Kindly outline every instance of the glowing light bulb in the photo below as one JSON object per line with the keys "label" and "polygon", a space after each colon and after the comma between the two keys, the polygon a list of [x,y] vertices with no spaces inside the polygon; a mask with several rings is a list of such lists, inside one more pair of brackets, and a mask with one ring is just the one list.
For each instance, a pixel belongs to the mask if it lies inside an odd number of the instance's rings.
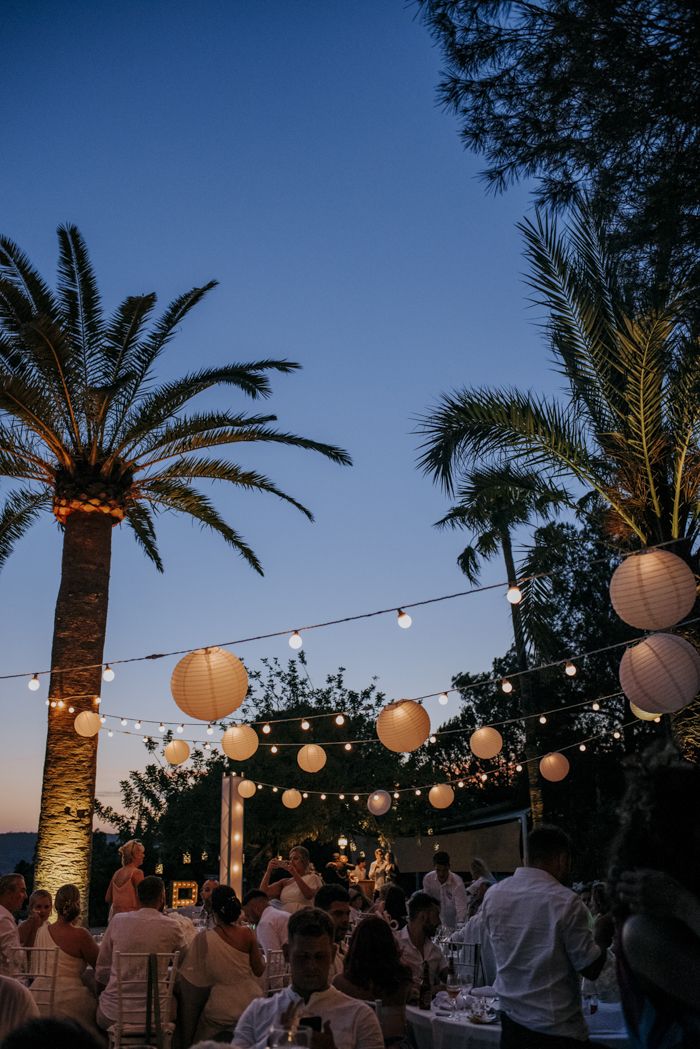
{"label": "glowing light bulb", "polygon": [[143,736],[143,741],[144,743],[148,743],[149,741],[149,737],[145,736]]}
{"label": "glowing light bulb", "polygon": [[271,733],[271,726],[267,723],[262,726],[262,730],[261,731],[266,735]]}
{"label": "glowing light bulb", "polygon": [[164,723],[161,722],[159,725],[159,731],[161,732],[165,732],[165,727]]}
{"label": "glowing light bulb", "polygon": [[57,704],[55,700],[52,700],[50,703],[51,708],[55,708]]}
{"label": "glowing light bulb", "polygon": [[270,749],[272,754],[276,754],[278,753],[278,749],[277,745],[273,745]]}
{"label": "glowing light bulb", "polygon": [[416,797],[421,796],[421,792],[422,793],[420,789],[416,789],[415,791],[415,795]]}
{"label": "glowing light bulb", "polygon": [[327,795],[324,793],[323,792],[320,796],[320,798],[323,802],[324,801],[327,799]]}
{"label": "glowing light bulb", "polygon": [[308,799],[308,795],[309,796],[307,792],[303,792],[302,797],[304,799]]}
{"label": "glowing light bulb", "polygon": [[93,702],[98,706],[100,705],[101,701],[101,697],[99,696],[94,696],[93,698]]}
{"label": "glowing light bulb", "polygon": [[577,668],[573,662],[567,661],[564,666],[564,671],[567,676],[571,677],[575,676],[577,672]]}
{"label": "glowing light bulb", "polygon": [[214,730],[213,729],[213,728],[210,722],[207,726],[206,733],[208,735],[212,735]]}
{"label": "glowing light bulb", "polygon": [[57,700],[57,706],[59,709],[63,709],[64,705],[65,705],[63,700],[59,700],[58,702]]}
{"label": "glowing light bulb", "polygon": [[100,718],[100,723],[104,725],[106,722],[106,716],[102,715]]}
{"label": "glowing light bulb", "polygon": [[464,784],[465,785],[463,780],[459,780],[457,784],[458,788],[464,788]]}
{"label": "glowing light bulb", "polygon": [[298,650],[302,648],[303,640],[299,632],[296,629],[291,635],[288,642],[290,647],[294,650]]}
{"label": "glowing light bulb", "polygon": [[113,681],[115,677],[115,673],[108,663],[106,664],[102,676],[104,681],[109,682]]}
{"label": "glowing light bulb", "polygon": [[184,731],[184,726],[183,724],[179,724],[176,729],[177,733],[182,734]]}
{"label": "glowing light bulb", "polygon": [[75,707],[73,706],[69,706],[68,711],[71,714],[75,713]]}
{"label": "glowing light bulb", "polygon": [[504,677],[501,682],[501,688],[504,693],[508,694],[512,693],[514,687],[511,681]]}
{"label": "glowing light bulb", "polygon": [[40,687],[40,683],[39,679],[38,674],[34,673],[28,683],[29,690],[33,691],[37,691]]}
{"label": "glowing light bulb", "polygon": [[657,717],[653,719],[654,721],[654,723],[659,724],[661,723],[661,718],[659,717]]}
{"label": "glowing light bulb", "polygon": [[621,733],[617,730],[613,732],[613,738],[616,739],[620,739],[621,737]]}
{"label": "glowing light bulb", "polygon": [[311,726],[309,721],[307,719],[303,719],[301,723],[301,729],[305,731],[309,730]]}
{"label": "glowing light bulb", "polygon": [[516,766],[516,770],[517,772],[521,772],[523,771],[523,767],[519,762]]}
{"label": "glowing light bulb", "polygon": [[126,726],[128,723],[127,719],[126,718],[122,718],[120,719],[120,723],[122,726]]}
{"label": "glowing light bulb", "polygon": [[592,710],[595,711],[599,711],[600,709],[600,704],[597,702],[593,702],[592,705]]}
{"label": "glowing light bulb", "polygon": [[107,735],[108,733],[108,737],[111,738],[113,737],[113,730],[109,729]]}
{"label": "glowing light bulb", "polygon": [[211,750],[211,746],[209,742],[207,741],[205,741],[203,747],[204,750]]}
{"label": "glowing light bulb", "polygon": [[585,752],[587,748],[586,749],[586,745],[582,743],[582,744],[579,745],[579,749],[581,752]]}
{"label": "glowing light bulb", "polygon": [[48,706],[50,706],[50,700],[48,698],[45,700],[45,704]]}
{"label": "glowing light bulb", "polygon": [[543,725],[547,723],[547,719],[545,715],[541,715],[539,718],[539,723]]}
{"label": "glowing light bulb", "polygon": [[486,773],[481,773],[480,776],[481,781],[484,782],[488,779],[488,777]]}
{"label": "glowing light bulb", "polygon": [[434,734],[429,737],[429,741],[431,744],[435,744],[437,742],[437,738]]}
{"label": "glowing light bulb", "polygon": [[345,800],[345,795],[342,793],[338,795],[340,801],[341,800]]}
{"label": "glowing light bulb", "polygon": [[522,601],[523,597],[521,589],[515,584],[510,585],[506,595],[507,600],[510,604],[517,605]]}
{"label": "glowing light bulb", "polygon": [[138,720],[134,722],[134,727],[137,731],[138,730],[141,728],[141,722],[142,721]]}
{"label": "glowing light bulb", "polygon": [[356,802],[360,801],[359,800],[359,795],[355,794],[352,799]]}
{"label": "glowing light bulb", "polygon": [[352,744],[349,742],[347,742],[346,744],[345,742],[344,749],[347,751],[351,751],[352,749]]}
{"label": "glowing light bulb", "polygon": [[397,609],[397,621],[399,626],[403,629],[408,629],[412,624],[412,617],[407,613],[401,609]]}
{"label": "glowing light bulb", "polygon": [[342,714],[338,714],[335,718],[335,724],[338,726],[342,726],[345,722],[345,716],[341,713]]}

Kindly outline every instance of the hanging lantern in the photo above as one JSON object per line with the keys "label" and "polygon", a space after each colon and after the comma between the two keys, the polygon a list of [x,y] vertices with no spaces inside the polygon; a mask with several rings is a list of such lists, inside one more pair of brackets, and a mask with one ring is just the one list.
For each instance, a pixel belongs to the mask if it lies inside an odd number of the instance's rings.
{"label": "hanging lantern", "polygon": [[223,735],[221,744],[224,752],[229,758],[238,761],[244,761],[251,757],[257,751],[259,744],[258,735],[252,727],[247,725],[237,725],[227,728]]}
{"label": "hanging lantern", "polygon": [[495,757],[501,752],[503,745],[503,740],[501,734],[495,729],[491,727],[483,727],[474,731],[470,737],[469,746],[475,756],[484,759],[489,759]]}
{"label": "hanging lantern", "polygon": [[630,710],[633,715],[640,720],[649,722],[654,721],[661,716],[659,713],[648,712],[636,706],[634,703],[630,702]]}
{"label": "hanging lantern", "polygon": [[238,794],[245,799],[253,798],[257,790],[256,783],[248,779],[243,779],[238,785]]}
{"label": "hanging lantern", "polygon": [[664,550],[657,549],[640,554],[629,556],[616,569],[610,581],[610,597],[615,612],[626,623],[639,629],[650,630],[662,630],[677,624],[691,612],[696,600],[696,583],[693,571],[679,556]]}
{"label": "hanging lantern", "polygon": [[443,784],[434,785],[430,790],[428,797],[430,805],[437,809],[444,809],[450,806],[454,800],[454,789],[448,784]]}
{"label": "hanging lantern", "polygon": [[178,707],[190,717],[207,722],[215,721],[227,716],[240,707],[248,691],[248,675],[242,662],[233,654],[217,646],[188,653],[176,664],[171,677],[171,692]]}
{"label": "hanging lantern", "polygon": [[384,815],[391,807],[391,798],[388,792],[384,790],[378,790],[369,795],[367,802],[367,807],[370,813],[375,816]]}
{"label": "hanging lantern", "polygon": [[74,721],[74,727],[77,734],[83,737],[91,737],[96,735],[99,731],[101,727],[101,719],[99,714],[91,711],[83,711],[77,715]]}
{"label": "hanging lantern", "polygon": [[171,765],[176,766],[186,762],[190,755],[190,747],[184,740],[173,740],[165,746],[164,753],[166,759]]}
{"label": "hanging lantern", "polygon": [[317,773],[326,765],[327,757],[325,750],[320,746],[316,744],[308,744],[301,747],[297,754],[297,760],[298,764],[302,770],[308,773]]}
{"label": "hanging lantern", "polygon": [[302,803],[302,795],[297,789],[292,788],[284,791],[281,799],[284,806],[290,809],[295,809]]}
{"label": "hanging lantern", "polygon": [[564,779],[567,775],[570,769],[570,765],[568,759],[562,754],[557,752],[553,752],[545,755],[540,761],[539,766],[540,772],[543,778],[551,782],[558,782]]}
{"label": "hanging lantern", "polygon": [[379,714],[376,724],[377,735],[384,746],[393,752],[402,753],[417,750],[426,740],[430,733],[430,719],[425,709],[417,702],[407,699],[402,699],[386,705]]}
{"label": "hanging lantern", "polygon": [[700,657],[694,646],[679,636],[661,633],[653,635],[625,651],[620,664],[620,684],[628,699],[638,707],[646,712],[669,713],[680,710],[693,700],[700,689]]}

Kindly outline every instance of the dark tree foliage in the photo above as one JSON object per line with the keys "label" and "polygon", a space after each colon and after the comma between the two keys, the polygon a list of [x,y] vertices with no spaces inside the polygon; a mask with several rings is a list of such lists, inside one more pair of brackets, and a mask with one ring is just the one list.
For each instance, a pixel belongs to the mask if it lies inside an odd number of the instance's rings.
{"label": "dark tree foliage", "polygon": [[515,0],[418,0],[426,23],[442,49],[447,64],[439,89],[440,100],[458,115],[464,145],[486,156],[488,166],[482,174],[488,186],[499,191],[520,178],[536,178],[536,201],[557,207],[570,204],[582,191],[590,195],[597,213],[616,230],[620,247],[652,269],[661,285],[696,268],[700,234],[699,205],[700,21],[697,5],[680,0],[548,0],[536,4]]}

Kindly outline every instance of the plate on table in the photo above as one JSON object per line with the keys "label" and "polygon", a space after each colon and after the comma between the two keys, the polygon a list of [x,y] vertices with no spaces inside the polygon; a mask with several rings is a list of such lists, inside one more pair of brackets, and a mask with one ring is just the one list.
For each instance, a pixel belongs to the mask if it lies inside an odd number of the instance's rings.
{"label": "plate on table", "polygon": [[498,1013],[492,1010],[485,1010],[487,1011],[471,1012],[467,1012],[467,1019],[472,1023],[485,1025],[495,1023],[498,1019]]}

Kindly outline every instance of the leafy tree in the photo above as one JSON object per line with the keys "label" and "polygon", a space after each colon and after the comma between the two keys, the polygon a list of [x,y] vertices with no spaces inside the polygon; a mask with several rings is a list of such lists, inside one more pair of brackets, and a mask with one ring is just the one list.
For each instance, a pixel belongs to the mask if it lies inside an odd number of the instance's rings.
{"label": "leafy tree", "polygon": [[698,266],[698,198],[700,84],[698,22],[693,5],[674,0],[662,4],[649,0],[543,0],[540,4],[516,0],[419,0],[425,21],[442,49],[447,66],[438,92],[442,102],[458,116],[465,146],[485,155],[488,166],[482,175],[489,187],[500,191],[519,178],[535,178],[538,205],[569,205],[583,192],[589,193],[596,211],[611,225],[632,269],[654,270],[657,282],[668,287]]}
{"label": "leafy tree", "polygon": [[343,450],[272,428],[273,415],[249,415],[231,409],[186,413],[192,398],[213,388],[230,387],[254,399],[270,395],[269,372],[289,373],[299,366],[286,360],[265,360],[200,370],[158,385],[154,368],[186,316],[215,285],[213,281],[177,297],[154,323],[155,293],[128,297],[109,319],[104,316],[96,280],[82,237],[74,226],[59,227],[58,286],[54,294],[13,241],[0,237],[0,475],[19,482],[0,512],[0,566],[40,511],[51,510],[63,529],[62,572],[55,617],[49,697],[61,704],[50,708],[37,853],[36,881],[51,891],[71,880],[85,892],[89,871],[98,737],[83,739],[75,733],[68,703],[78,712],[92,709],[94,697],[99,696],[109,588],[112,527],[125,520],[148,557],[161,570],[153,514],[163,509],[183,514],[214,530],[257,571],[263,571],[255,554],[243,537],[221,517],[210,499],[194,485],[218,480],[244,490],[272,493],[312,517],[309,511],[262,474],[206,453],[222,446],[269,442],[314,450],[340,464],[351,461]]}

